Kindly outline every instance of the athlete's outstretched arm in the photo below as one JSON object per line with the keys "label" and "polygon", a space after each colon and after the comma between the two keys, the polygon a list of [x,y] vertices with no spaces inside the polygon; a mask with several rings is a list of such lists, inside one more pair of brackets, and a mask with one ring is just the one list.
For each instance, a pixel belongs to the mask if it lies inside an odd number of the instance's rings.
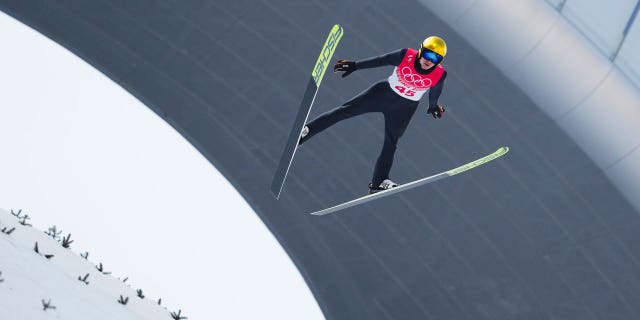
{"label": "athlete's outstretched arm", "polygon": [[442,74],[441,78],[435,86],[429,89],[429,107],[437,106],[438,105],[438,101],[443,89],[446,76],[447,76],[447,72],[445,70],[443,74]]}
{"label": "athlete's outstretched arm", "polygon": [[373,68],[383,66],[396,66],[400,64],[406,53],[407,49],[401,49],[382,55],[358,61],[356,61],[356,69],[362,69]]}
{"label": "athlete's outstretched arm", "polygon": [[430,114],[435,118],[441,118],[445,111],[444,107],[438,104],[438,101],[443,89],[444,85],[444,81],[446,77],[447,73],[446,74],[446,70],[437,84],[429,90],[429,106],[426,112]]}
{"label": "athlete's outstretched arm", "polygon": [[358,61],[340,60],[337,61],[334,67],[334,72],[344,72],[341,77],[345,77],[347,76],[356,70],[361,69],[373,68],[383,66],[395,66],[400,64],[407,50],[406,48],[404,49],[400,49],[383,55],[362,60]]}

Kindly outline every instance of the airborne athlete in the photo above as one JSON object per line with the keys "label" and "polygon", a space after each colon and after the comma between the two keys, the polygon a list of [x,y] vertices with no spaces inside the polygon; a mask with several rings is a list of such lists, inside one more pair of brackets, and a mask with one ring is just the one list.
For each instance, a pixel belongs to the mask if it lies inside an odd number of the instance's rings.
{"label": "airborne athlete", "polygon": [[321,115],[308,123],[303,129],[300,138],[299,145],[305,142],[316,134],[344,119],[370,112],[382,112],[385,120],[385,138],[382,150],[377,160],[369,188],[370,194],[396,187],[399,185],[389,179],[389,175],[398,141],[405,131],[423,95],[429,90],[429,106],[426,112],[437,119],[442,117],[445,110],[438,102],[447,73],[441,63],[447,51],[446,44],[440,37],[430,36],[423,41],[420,50],[415,50],[411,48],[402,49],[380,56],[359,61],[338,60],[334,67],[334,72],[343,72],[342,78],[357,70],[385,66],[395,66],[392,74],[385,80],[381,80],[342,105]]}

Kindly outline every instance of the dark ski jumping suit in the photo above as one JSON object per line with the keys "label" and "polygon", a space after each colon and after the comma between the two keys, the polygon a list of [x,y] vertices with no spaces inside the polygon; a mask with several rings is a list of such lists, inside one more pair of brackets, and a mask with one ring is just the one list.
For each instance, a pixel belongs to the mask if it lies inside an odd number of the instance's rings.
{"label": "dark ski jumping suit", "polygon": [[433,107],[437,107],[439,97],[442,91],[446,72],[439,63],[428,70],[422,69],[417,56],[417,50],[408,48],[395,51],[384,55],[355,62],[355,70],[387,66],[396,66],[389,79],[381,80],[342,105],[321,115],[308,123],[309,133],[300,140],[300,145],[320,132],[340,121],[348,118],[370,112],[383,112],[385,123],[385,135],[383,147],[375,165],[372,181],[372,186],[378,186],[383,181],[388,178],[399,138],[403,135],[413,115],[417,109],[420,99],[425,92],[429,90],[429,111]]}

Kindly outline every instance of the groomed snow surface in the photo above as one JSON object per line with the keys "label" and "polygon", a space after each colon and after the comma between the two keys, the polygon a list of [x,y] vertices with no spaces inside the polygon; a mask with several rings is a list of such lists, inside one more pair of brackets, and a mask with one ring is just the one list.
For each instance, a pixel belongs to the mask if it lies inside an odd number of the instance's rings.
{"label": "groomed snow surface", "polygon": [[[148,108],[104,75],[54,42],[0,12],[0,87],[4,88],[0,98],[0,205],[5,211],[23,209],[36,229],[45,231],[53,225],[72,235],[71,249],[63,249],[40,230],[19,228],[11,235],[0,234],[0,271],[4,280],[0,285],[0,319],[38,319],[47,315],[46,319],[169,319],[167,311],[137,298],[134,291],[114,278],[100,275],[93,265],[101,262],[117,278],[129,278],[127,284],[140,289],[155,302],[159,297],[171,312],[180,309],[190,319],[323,319],[320,309],[303,279],[283,249],[246,202],[221,174],[177,132]],[[56,255],[50,261],[32,251],[35,241],[39,241],[41,253]],[[15,222],[15,218],[3,212],[0,218],[3,227]],[[42,311],[41,299],[50,299],[56,310]],[[130,297],[128,306],[117,304],[120,294]],[[90,272],[88,287],[76,279]],[[78,256],[85,251],[90,251],[89,262]]]}
{"label": "groomed snow surface", "polygon": [[[96,320],[105,319],[151,319],[156,320],[177,318],[179,310],[172,311],[176,317],[156,302],[138,297],[137,290],[128,286],[125,282],[99,271],[97,266],[68,249],[63,247],[61,242],[39,230],[19,223],[18,218],[0,208],[0,230],[7,231],[0,234],[0,310],[0,319],[27,319],[31,320],[46,319],[91,319]],[[119,303],[122,295],[122,302],[128,298],[126,305]],[[34,250],[37,242],[39,254]],[[45,310],[45,303],[50,306]],[[44,256],[53,255],[50,259]],[[180,312],[181,317],[187,315]]]}

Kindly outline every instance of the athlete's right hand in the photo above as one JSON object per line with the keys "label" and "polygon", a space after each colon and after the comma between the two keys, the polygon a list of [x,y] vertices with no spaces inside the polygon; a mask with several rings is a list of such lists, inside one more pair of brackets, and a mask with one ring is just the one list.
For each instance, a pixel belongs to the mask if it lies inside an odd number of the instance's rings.
{"label": "athlete's right hand", "polygon": [[339,71],[344,72],[342,75],[343,78],[347,76],[356,70],[356,64],[354,61],[342,60],[338,60],[334,66],[334,72],[338,72]]}

